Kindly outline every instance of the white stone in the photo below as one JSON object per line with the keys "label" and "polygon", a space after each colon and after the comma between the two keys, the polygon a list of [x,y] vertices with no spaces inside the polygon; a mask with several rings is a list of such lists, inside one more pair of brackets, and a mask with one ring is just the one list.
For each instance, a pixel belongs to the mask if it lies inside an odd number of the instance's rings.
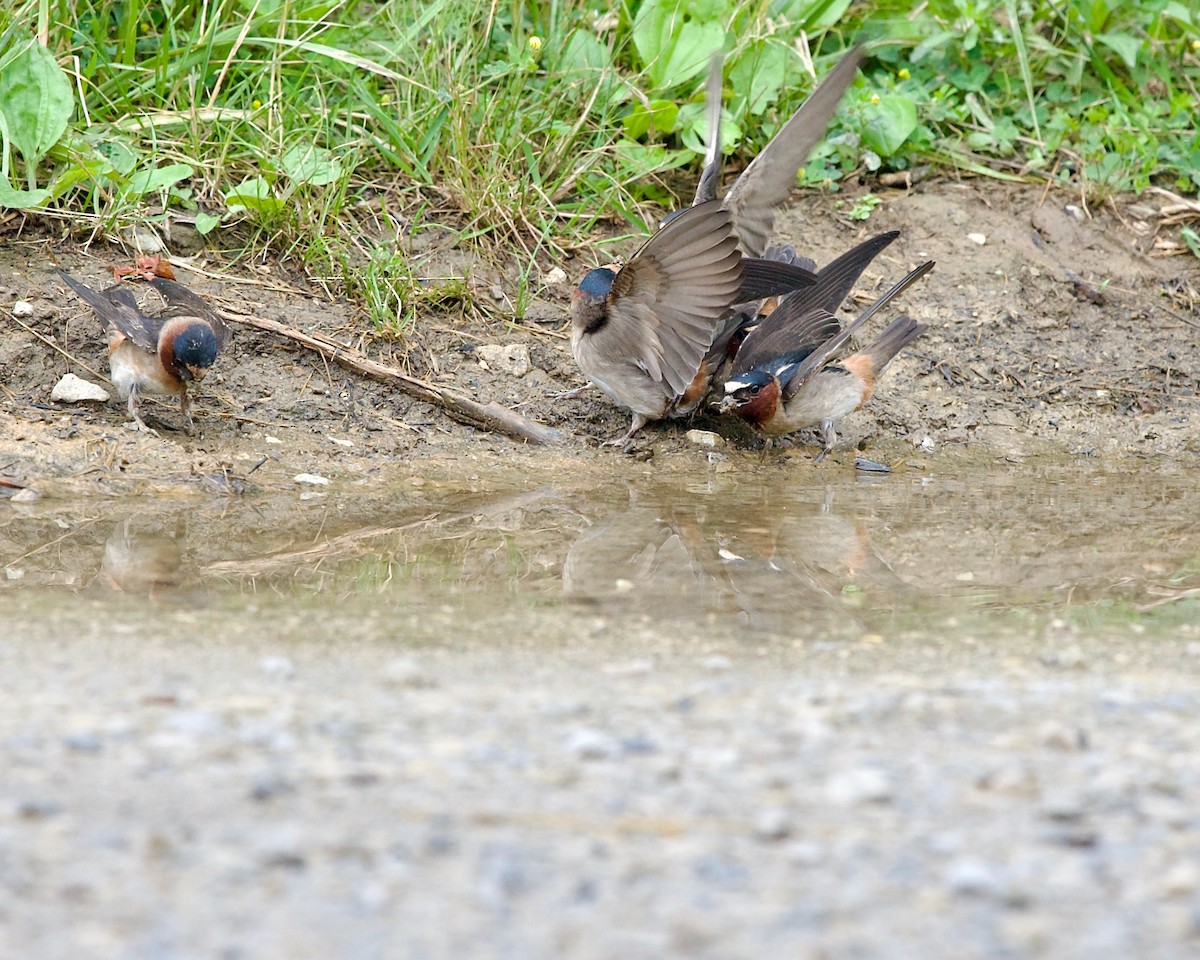
{"label": "white stone", "polygon": [[107,402],[110,398],[109,393],[102,387],[85,380],[71,373],[66,373],[53,388],[51,394],[51,401],[65,403],[94,402]]}
{"label": "white stone", "polygon": [[528,373],[532,367],[528,347],[523,344],[510,344],[506,345],[482,345],[476,349],[480,359],[488,368],[507,373],[515,377],[521,377]]}
{"label": "white stone", "polygon": [[319,485],[327,485],[329,482],[328,478],[313,474],[304,473],[294,476],[294,482],[302,484]]}
{"label": "white stone", "polygon": [[23,300],[19,300],[14,305],[12,309],[12,315],[17,318],[27,318],[32,316],[34,312],[33,305],[27,301]]}

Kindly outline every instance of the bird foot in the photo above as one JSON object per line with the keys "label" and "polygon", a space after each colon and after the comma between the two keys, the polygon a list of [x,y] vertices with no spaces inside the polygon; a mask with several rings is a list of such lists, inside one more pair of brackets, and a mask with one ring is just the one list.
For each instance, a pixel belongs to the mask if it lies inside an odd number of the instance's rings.
{"label": "bird foot", "polygon": [[126,424],[128,428],[136,432],[150,434],[156,437],[160,437],[158,431],[153,428],[148,426],[140,417],[135,415],[132,421]]}
{"label": "bird foot", "polygon": [[593,384],[589,383],[580,387],[574,388],[566,391],[549,393],[546,395],[548,399],[558,400],[576,399],[593,389]]}

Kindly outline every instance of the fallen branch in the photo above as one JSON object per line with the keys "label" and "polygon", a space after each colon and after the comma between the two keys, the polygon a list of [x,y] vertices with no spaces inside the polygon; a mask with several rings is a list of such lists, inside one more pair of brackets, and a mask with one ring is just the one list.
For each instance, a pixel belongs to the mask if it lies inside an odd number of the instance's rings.
{"label": "fallen branch", "polygon": [[392,383],[407,394],[440,407],[453,418],[472,425],[499,432],[528,442],[544,444],[559,444],[571,440],[571,435],[528,418],[498,403],[480,403],[449,390],[406,375],[397,369],[370,359],[351,347],[320,334],[309,334],[269,319],[221,310],[220,315],[228,320],[244,324],[277,334],[318,352],[325,357],[359,373]]}

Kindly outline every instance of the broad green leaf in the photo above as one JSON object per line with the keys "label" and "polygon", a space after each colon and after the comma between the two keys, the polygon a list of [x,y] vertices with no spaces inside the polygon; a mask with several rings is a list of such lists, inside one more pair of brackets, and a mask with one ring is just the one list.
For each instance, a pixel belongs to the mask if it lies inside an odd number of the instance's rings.
{"label": "broad green leaf", "polygon": [[0,177],[0,207],[19,209],[28,209],[40,206],[46,203],[51,197],[50,191],[43,189],[23,190],[13,188],[7,179]]}
{"label": "broad green leaf", "polygon": [[68,79],[48,50],[35,43],[31,43],[22,52],[8,62],[0,74],[0,109],[4,112],[10,141],[19,150],[30,167],[43,157],[65,132],[74,108],[74,101]]}
{"label": "broad green leaf", "polygon": [[782,16],[807,30],[825,29],[837,24],[850,5],[851,0],[774,0],[770,8],[772,15]]}
{"label": "broad green leaf", "polygon": [[590,31],[580,29],[573,32],[567,42],[558,61],[558,68],[561,73],[583,73],[602,70],[609,65],[610,55],[604,44]]}
{"label": "broad green leaf", "polygon": [[1118,54],[1130,72],[1136,68],[1138,56],[1141,49],[1141,41],[1137,38],[1125,33],[1107,33],[1097,36],[1096,40]]}
{"label": "broad green leaf", "polygon": [[1187,5],[1177,0],[1172,0],[1167,3],[1162,12],[1163,17],[1169,17],[1190,25],[1194,22],[1194,15]]}
{"label": "broad green leaf", "polygon": [[225,197],[225,203],[231,209],[246,209],[269,214],[277,213],[283,206],[282,201],[275,197],[268,182],[262,178],[250,178],[232,189]]}
{"label": "broad green leaf", "polygon": [[[680,109],[677,126],[684,144],[688,149],[700,154],[706,154],[709,133],[707,127],[707,106],[700,103],[690,103]],[[728,154],[734,149],[743,136],[743,129],[728,111],[722,110],[720,131],[722,152]]]}
{"label": "broad green leaf", "polygon": [[711,54],[724,45],[725,31],[719,22],[698,22],[688,21],[683,24],[673,42],[666,51],[666,55],[648,66],[650,75],[658,90],[665,90],[677,87],[705,73]]}
{"label": "broad green leaf", "polygon": [[284,170],[293,183],[323,186],[335,181],[342,176],[342,164],[329,150],[311,145],[299,145],[288,149],[284,154],[281,161]]}
{"label": "broad green leaf", "polygon": [[197,232],[203,236],[209,233],[220,224],[220,218],[207,213],[203,211],[197,211],[195,215],[195,228]]}
{"label": "broad green leaf", "polygon": [[179,163],[141,170],[133,174],[125,185],[122,191],[126,196],[140,196],[156,193],[192,176],[194,171],[190,165]]}
{"label": "broad green leaf", "polygon": [[889,157],[896,153],[904,142],[917,127],[917,112],[914,102],[906,96],[895,94],[881,96],[878,103],[867,105],[863,111],[862,137],[864,144],[882,157]]}
{"label": "broad green leaf", "polygon": [[653,173],[677,167],[690,161],[691,155],[684,151],[669,151],[659,144],[646,145],[630,140],[622,139],[616,143],[616,154],[618,161],[618,174],[623,180],[634,181],[641,180]]}
{"label": "broad green leaf", "polygon": [[656,91],[664,91],[680,85],[705,72],[710,54],[724,44],[724,32],[719,19],[697,20],[684,0],[645,0],[634,19],[633,32],[634,45]]}
{"label": "broad green leaf", "polygon": [[661,100],[654,100],[647,105],[638,101],[622,122],[626,135],[632,139],[637,139],[645,135],[651,127],[661,134],[673,133],[677,128],[676,120],[679,113],[679,107],[671,101]]}
{"label": "broad green leaf", "polygon": [[760,115],[778,98],[785,80],[785,73],[790,53],[782,44],[769,40],[754,42],[735,62],[729,72],[729,82],[733,89],[745,97],[747,111],[754,116]]}

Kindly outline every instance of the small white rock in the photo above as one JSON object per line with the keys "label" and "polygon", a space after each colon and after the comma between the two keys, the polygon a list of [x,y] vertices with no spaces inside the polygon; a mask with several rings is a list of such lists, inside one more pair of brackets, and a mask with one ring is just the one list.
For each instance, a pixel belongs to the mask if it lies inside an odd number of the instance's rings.
{"label": "small white rock", "polygon": [[556,284],[560,284],[566,282],[568,278],[566,272],[560,267],[556,266],[546,272],[543,278],[545,283],[549,285]]}
{"label": "small white rock", "polygon": [[327,438],[334,444],[347,448],[351,448],[354,446],[354,442],[348,439],[335,437],[327,434]]}
{"label": "small white rock", "polygon": [[692,444],[710,449],[716,449],[725,445],[725,439],[718,434],[713,432],[696,429],[689,429],[685,435],[686,439]]}
{"label": "small white rock", "polygon": [[135,247],[139,253],[148,255],[163,254],[167,252],[166,245],[156,231],[147,226],[139,224],[122,231],[122,236],[125,241]]}
{"label": "small white rock", "polygon": [[12,309],[12,315],[17,318],[27,318],[32,316],[34,312],[32,304],[27,301],[19,300],[14,305]]}
{"label": "small white rock", "polygon": [[968,233],[967,238],[974,243],[981,246],[987,243],[986,235],[979,233],[973,233]]}
{"label": "small white rock", "polygon": [[51,400],[55,402],[67,403],[90,402],[88,401],[107,402],[110,398],[109,393],[102,387],[85,380],[71,373],[66,373],[54,387],[51,393]]}
{"label": "small white rock", "polygon": [[265,435],[265,442],[269,444],[281,444],[284,442],[278,438],[271,435]]}
{"label": "small white rock", "polygon": [[319,485],[327,485],[329,482],[328,478],[314,474],[303,473],[294,476],[294,482],[302,484]]}
{"label": "small white rock", "polygon": [[521,377],[528,373],[532,367],[528,347],[523,344],[493,345],[478,346],[477,354],[486,367],[504,372],[515,377]]}

